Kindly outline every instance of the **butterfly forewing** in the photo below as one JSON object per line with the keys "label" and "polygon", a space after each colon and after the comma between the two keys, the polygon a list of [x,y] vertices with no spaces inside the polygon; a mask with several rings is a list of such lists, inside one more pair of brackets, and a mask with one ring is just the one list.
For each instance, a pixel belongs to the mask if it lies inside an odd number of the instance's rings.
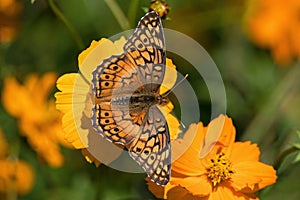
{"label": "butterfly forewing", "polygon": [[119,55],[114,55],[104,60],[94,71],[92,83],[95,96],[95,103],[92,114],[92,123],[95,130],[102,136],[113,143],[125,145],[129,150],[130,155],[146,172],[151,179],[158,184],[165,185],[169,181],[171,165],[171,151],[168,126],[165,117],[158,108],[156,104],[160,104],[156,97],[160,96],[158,93],[164,77],[166,60],[164,35],[160,18],[156,12],[148,12],[140,21],[135,31],[125,44],[123,48],[125,52]]}
{"label": "butterfly forewing", "polygon": [[152,92],[156,92],[163,80],[165,72],[166,57],[165,52],[165,43],[162,25],[160,18],[156,12],[150,12],[143,17],[138,24],[136,29],[133,34],[124,45],[124,51],[128,53],[126,55],[137,67],[137,69],[144,84],[149,84],[149,90]]}

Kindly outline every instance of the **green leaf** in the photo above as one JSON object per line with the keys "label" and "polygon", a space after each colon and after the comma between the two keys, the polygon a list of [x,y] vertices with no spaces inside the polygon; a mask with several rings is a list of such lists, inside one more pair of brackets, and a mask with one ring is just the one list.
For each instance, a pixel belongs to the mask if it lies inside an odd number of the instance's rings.
{"label": "green leaf", "polygon": [[293,147],[298,148],[296,149],[300,149],[300,131],[297,131],[297,133],[298,141],[294,143],[293,142]]}
{"label": "green leaf", "polygon": [[293,163],[296,163],[300,161],[300,150],[299,153],[298,152],[295,158],[294,157]]}

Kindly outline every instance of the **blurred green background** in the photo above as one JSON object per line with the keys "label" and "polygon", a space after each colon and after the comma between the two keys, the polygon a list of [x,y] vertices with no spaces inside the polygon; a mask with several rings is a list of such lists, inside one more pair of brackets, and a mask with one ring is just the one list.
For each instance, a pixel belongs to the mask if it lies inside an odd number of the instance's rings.
{"label": "blurred green background", "polygon": [[[166,1],[171,9],[168,15],[170,20],[163,20],[163,26],[183,33],[194,39],[206,49],[215,62],[219,69],[225,84],[227,99],[227,113],[233,120],[237,130],[237,139],[242,141],[249,140],[258,144],[261,149],[261,161],[270,164],[276,164],[280,154],[297,142],[297,130],[300,130],[300,97],[299,88],[300,65],[296,60],[284,66],[275,63],[268,49],[262,49],[255,45],[249,38],[245,22],[245,15],[249,7],[249,1],[231,0],[222,1],[216,0],[188,0],[184,1],[174,0]],[[82,41],[82,45],[76,43],[65,24],[59,19],[45,0],[36,0],[33,4],[28,0],[22,0],[20,14],[16,19],[19,27],[16,36],[11,41],[0,43],[0,86],[2,90],[4,79],[9,76],[15,76],[21,83],[26,76],[34,72],[42,75],[47,72],[55,72],[60,75],[71,72],[77,72],[77,58],[80,52],[89,46],[92,40],[98,40],[103,37],[109,37],[123,31],[121,27],[105,1],[101,0],[76,0],[66,1],[58,0],[54,2],[72,26]],[[53,168],[38,159],[36,153],[30,147],[25,138],[21,136],[17,126],[17,120],[9,114],[1,103],[0,110],[0,125],[10,146],[19,158],[29,163],[34,168],[35,180],[33,188],[28,194],[14,197],[18,199],[74,199],[108,199],[155,199],[148,190],[144,180],[145,174],[129,174],[111,169],[102,164],[98,169],[92,164],[87,163],[79,151],[60,147],[65,159],[63,166],[58,168]],[[276,184],[259,193],[261,199],[299,199],[300,163],[294,162],[297,155],[297,150],[287,156],[278,172],[279,179]],[[178,57],[171,57],[179,72],[183,74],[192,74],[188,79],[197,93],[201,112],[201,120],[207,125],[210,119],[210,98],[203,81],[192,75],[193,71],[185,61]],[[116,0],[117,3],[129,20],[131,28],[135,27],[138,21],[145,13],[142,8],[149,6],[150,0]],[[11,99],[17,104],[19,99]],[[58,90],[53,88],[52,95]],[[1,15],[2,23],[6,19]]]}

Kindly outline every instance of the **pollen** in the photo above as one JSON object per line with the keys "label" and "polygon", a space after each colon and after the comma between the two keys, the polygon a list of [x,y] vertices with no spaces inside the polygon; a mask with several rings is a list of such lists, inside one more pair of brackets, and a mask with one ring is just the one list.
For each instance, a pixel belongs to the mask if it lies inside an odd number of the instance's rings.
{"label": "pollen", "polygon": [[208,176],[212,183],[214,187],[218,184],[220,183],[224,180],[230,179],[232,175],[234,172],[232,168],[232,164],[228,158],[226,157],[224,153],[220,153],[210,160],[211,161],[211,165],[210,166],[207,170],[208,172]]}

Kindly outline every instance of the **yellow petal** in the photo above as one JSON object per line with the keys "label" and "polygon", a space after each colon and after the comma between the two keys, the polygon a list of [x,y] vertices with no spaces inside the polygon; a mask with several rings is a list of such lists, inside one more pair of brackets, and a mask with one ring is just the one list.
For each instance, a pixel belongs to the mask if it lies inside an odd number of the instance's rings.
{"label": "yellow petal", "polygon": [[165,93],[173,87],[175,83],[177,78],[177,74],[176,67],[172,62],[172,60],[167,58],[166,61],[166,69],[164,79],[161,85],[163,85],[160,88],[160,94],[164,94]]}
{"label": "yellow petal", "polygon": [[87,149],[83,148],[85,149],[82,149],[81,151],[85,158],[89,163],[94,163],[96,167],[99,167],[101,163],[99,160],[98,160],[91,154],[90,153]]}
{"label": "yellow petal", "polygon": [[94,44],[91,45],[88,49],[83,52],[83,55],[79,55],[79,68],[84,77],[89,81],[93,80],[92,79],[92,73],[101,62],[105,59],[113,55],[117,55],[122,53],[124,48],[120,48],[120,46],[123,42],[123,46],[124,45],[126,41],[124,37],[121,37],[120,39],[115,42],[113,42],[107,39],[101,39],[100,41],[96,42],[94,40]]}

